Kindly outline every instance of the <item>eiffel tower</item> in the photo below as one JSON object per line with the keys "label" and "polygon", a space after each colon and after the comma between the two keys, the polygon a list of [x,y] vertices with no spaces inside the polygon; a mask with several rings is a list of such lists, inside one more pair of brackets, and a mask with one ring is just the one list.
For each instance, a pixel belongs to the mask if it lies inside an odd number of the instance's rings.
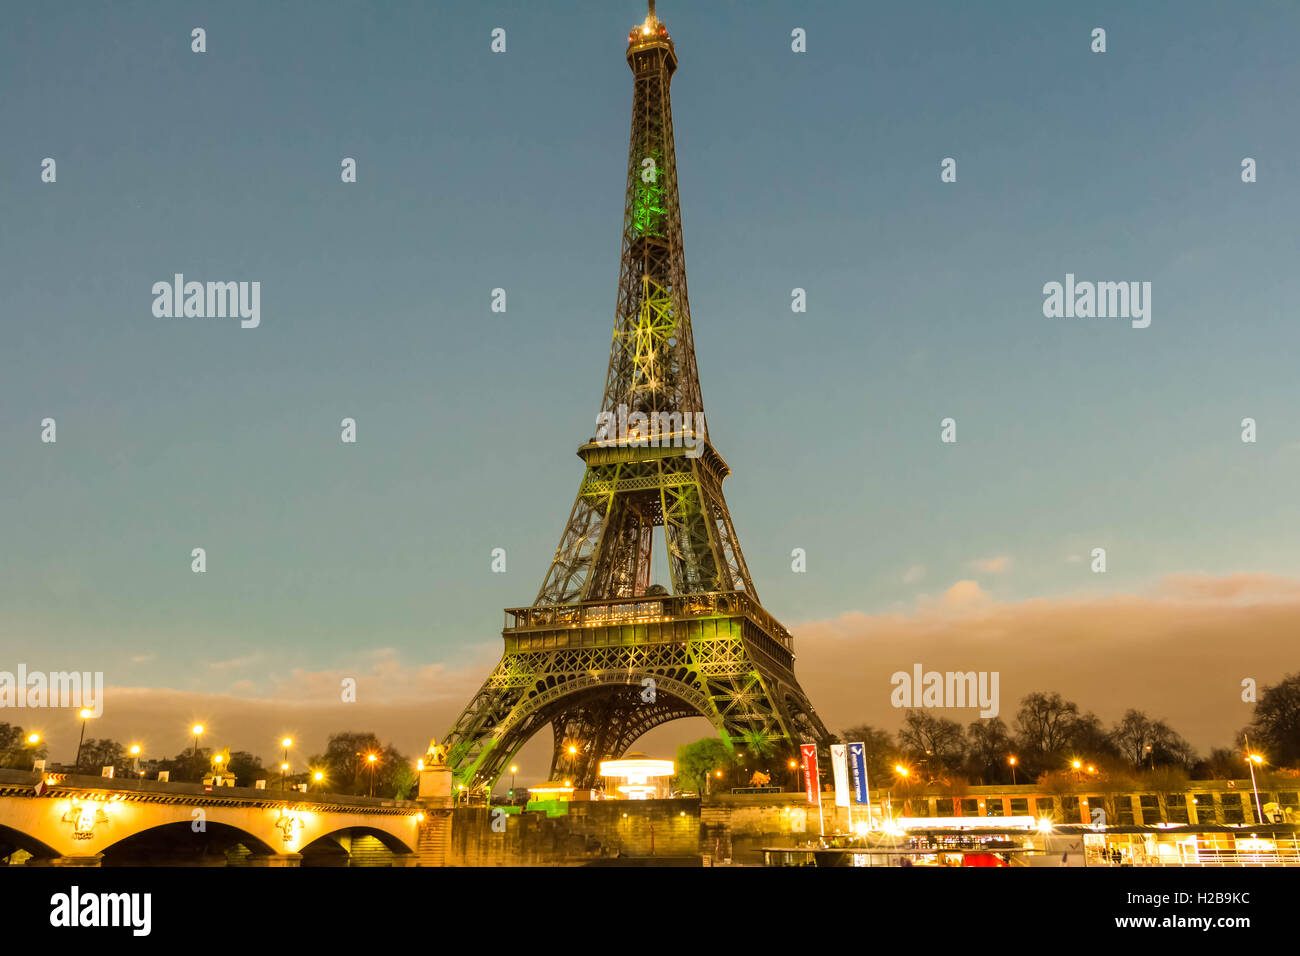
{"label": "eiffel tower", "polygon": [[[620,757],[646,730],[675,719],[700,715],[710,720],[723,740],[790,752],[798,742],[822,742],[829,736],[793,674],[792,636],[760,604],[720,487],[730,468],[708,439],[692,337],[685,271],[669,88],[677,62],[673,43],[651,0],[646,20],[630,32],[626,57],[635,79],[616,323],[597,434],[577,450],[586,467],[572,511],[542,587],[532,606],[506,609],[504,657],[452,727],[447,739],[448,761],[460,786],[489,791],[522,745],[548,723],[555,734],[551,777],[588,790],[597,783],[599,760]],[[671,589],[649,583],[654,528],[663,527]]]}

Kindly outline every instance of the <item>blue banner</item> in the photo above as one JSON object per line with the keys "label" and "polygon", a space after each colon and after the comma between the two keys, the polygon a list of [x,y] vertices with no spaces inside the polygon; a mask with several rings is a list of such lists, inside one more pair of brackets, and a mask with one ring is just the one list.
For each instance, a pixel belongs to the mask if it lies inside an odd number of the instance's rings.
{"label": "blue banner", "polygon": [[861,743],[850,743],[848,746],[851,775],[853,780],[855,800],[862,805],[868,803],[869,784],[866,765],[865,752],[865,745]]}

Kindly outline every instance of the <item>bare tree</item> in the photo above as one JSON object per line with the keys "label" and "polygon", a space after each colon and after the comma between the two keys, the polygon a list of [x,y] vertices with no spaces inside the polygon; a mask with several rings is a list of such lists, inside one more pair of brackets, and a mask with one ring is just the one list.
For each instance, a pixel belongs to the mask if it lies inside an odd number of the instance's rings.
{"label": "bare tree", "polygon": [[921,709],[909,709],[905,711],[903,727],[898,734],[900,743],[917,758],[927,760],[932,775],[941,769],[951,769],[960,765],[966,754],[966,739],[962,727],[954,721],[935,716]]}
{"label": "bare tree", "polygon": [[1053,759],[1062,753],[1075,731],[1079,716],[1078,704],[1064,700],[1059,693],[1046,694],[1038,692],[1023,697],[1017,716],[1017,741],[1026,758],[1036,764],[1038,769],[1045,770],[1053,769]]}
{"label": "bare tree", "polygon": [[1000,782],[1004,776],[1009,777],[1008,758],[1014,754],[1014,748],[1008,728],[1000,716],[995,718],[973,721],[968,727],[967,734],[969,742],[969,762],[971,771],[981,779],[993,783]]}

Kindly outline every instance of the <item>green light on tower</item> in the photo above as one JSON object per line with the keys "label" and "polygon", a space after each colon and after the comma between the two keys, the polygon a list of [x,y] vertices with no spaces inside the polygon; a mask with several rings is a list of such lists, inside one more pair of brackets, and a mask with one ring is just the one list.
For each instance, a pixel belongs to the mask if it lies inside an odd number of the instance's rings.
{"label": "green light on tower", "polygon": [[636,234],[662,237],[664,233],[664,218],[666,214],[665,189],[660,180],[663,170],[659,163],[660,155],[656,150],[648,157],[655,161],[653,181],[647,182],[643,173],[637,175],[633,206],[633,224]]}

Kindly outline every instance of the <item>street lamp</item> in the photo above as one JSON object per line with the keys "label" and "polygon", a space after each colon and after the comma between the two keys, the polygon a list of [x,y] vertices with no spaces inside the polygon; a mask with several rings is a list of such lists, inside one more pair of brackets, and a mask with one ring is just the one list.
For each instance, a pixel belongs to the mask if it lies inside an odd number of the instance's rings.
{"label": "street lamp", "polygon": [[281,765],[282,776],[281,781],[281,790],[285,789],[285,776],[289,768],[288,757],[288,750],[293,744],[293,740],[287,736],[282,739],[281,744],[284,749],[283,761]]}
{"label": "street lamp", "polygon": [[1257,811],[1257,822],[1261,824],[1264,822],[1255,772],[1255,765],[1263,765],[1263,758],[1260,754],[1250,752],[1249,746],[1248,737],[1244,737],[1245,746],[1247,753],[1246,759],[1250,769],[1252,785],[1256,803]]}
{"label": "street lamp", "polygon": [[370,770],[370,779],[369,796],[373,798],[374,770],[378,758],[376,754],[370,753],[366,757]]}
{"label": "street lamp", "polygon": [[133,771],[138,775],[143,775],[143,771],[140,770],[139,765],[139,756],[141,752],[141,746],[137,744],[134,744],[129,747],[128,753],[133,757]]}
{"label": "street lamp", "polygon": [[196,769],[198,769],[201,777],[201,759],[199,755],[199,739],[201,735],[206,730],[202,724],[197,723],[190,729],[194,736],[194,762]]}
{"label": "street lamp", "polygon": [[80,762],[87,721],[94,716],[93,712],[88,708],[84,708],[79,711],[79,716],[82,720],[82,726],[74,769],[74,773],[78,773],[80,769]]}
{"label": "street lamp", "polygon": [[[26,745],[34,750],[40,743],[42,738],[40,734],[32,731],[25,739]],[[35,767],[35,757],[33,752],[32,759],[32,766]]]}
{"label": "street lamp", "polygon": [[1016,768],[1018,761],[1017,756],[1011,755],[1008,759],[1011,768],[1013,780],[1013,786],[1016,786]]}
{"label": "street lamp", "polygon": [[511,775],[511,786],[510,791],[511,805],[513,806],[515,802],[515,777],[518,771],[518,766],[513,764],[509,767]]}
{"label": "street lamp", "polygon": [[324,773],[318,770],[313,773],[313,780],[317,785],[318,790],[319,792],[324,779]]}

